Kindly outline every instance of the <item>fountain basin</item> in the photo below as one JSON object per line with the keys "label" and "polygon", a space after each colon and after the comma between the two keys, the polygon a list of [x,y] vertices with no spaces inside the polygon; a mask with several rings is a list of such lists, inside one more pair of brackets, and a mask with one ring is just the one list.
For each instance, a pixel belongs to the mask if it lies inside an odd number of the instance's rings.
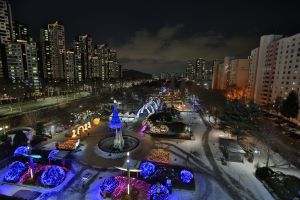
{"label": "fountain basin", "polygon": [[98,150],[100,151],[100,155],[103,157],[108,158],[112,158],[112,159],[116,158],[120,158],[126,156],[126,153],[131,151],[137,148],[139,144],[139,140],[135,137],[127,135],[123,135],[124,145],[123,149],[122,150],[115,148],[114,147],[114,142],[115,136],[113,136],[106,138],[102,139],[98,144]]}

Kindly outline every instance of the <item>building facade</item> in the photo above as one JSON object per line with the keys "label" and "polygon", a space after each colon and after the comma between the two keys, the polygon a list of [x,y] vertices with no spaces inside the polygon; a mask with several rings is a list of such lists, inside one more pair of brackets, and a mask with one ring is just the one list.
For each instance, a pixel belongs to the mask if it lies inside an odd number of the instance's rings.
{"label": "building facade", "polygon": [[27,25],[24,24],[16,21],[13,21],[13,41],[25,41],[29,42],[29,36],[28,29]]}
{"label": "building facade", "polygon": [[274,72],[274,77],[271,95],[270,102],[275,102],[276,98],[280,97],[285,99],[292,90],[298,93],[298,97],[300,100],[300,41],[300,33],[292,36],[283,38],[276,42],[278,46],[277,50],[276,61]]}
{"label": "building facade", "polygon": [[279,35],[265,35],[261,37],[260,41],[257,65],[256,75],[255,82],[255,86],[253,98],[254,102],[259,104],[262,103],[263,95],[263,88],[262,90],[263,84],[263,75],[265,71],[265,64],[267,53],[267,49],[268,47],[272,42],[277,40],[281,38],[283,36]]}
{"label": "building facade", "polygon": [[12,16],[11,7],[9,3],[5,0],[0,0],[0,42],[1,44],[5,44],[12,41],[13,27],[12,20]]}
{"label": "building facade", "polygon": [[5,59],[5,63],[4,61],[6,67],[5,72],[8,78],[12,84],[18,84],[24,86],[25,90],[33,93],[37,93],[41,90],[41,85],[38,68],[38,64],[37,51],[36,44],[32,42],[28,43],[25,41],[17,42],[12,42],[5,45],[5,50],[6,54]]}
{"label": "building facade", "polygon": [[249,63],[249,59],[234,59],[230,61],[229,70],[229,75],[228,86],[232,86],[236,88],[237,89],[245,90],[247,88],[248,82]]}
{"label": "building facade", "polygon": [[6,44],[12,41],[12,18],[11,7],[9,3],[5,0],[0,0],[0,80],[4,81],[5,77],[4,60],[5,55],[5,51],[4,49]]}
{"label": "building facade", "polygon": [[63,58],[64,74],[64,78],[67,84],[67,86],[72,86],[74,84],[75,78],[75,65],[74,60],[75,62],[74,53],[73,51],[65,51],[63,55],[64,55]]}
{"label": "building facade", "polygon": [[248,100],[252,101],[254,97],[254,93],[256,80],[257,64],[258,60],[259,48],[256,48],[251,51],[250,60],[248,80],[247,91],[247,95]]}
{"label": "building facade", "polygon": [[86,34],[87,35],[83,35],[77,36],[74,42],[75,61],[75,65],[76,71],[75,70],[76,76],[76,82],[87,82],[87,81],[92,79],[92,70],[91,59],[93,51],[92,41],[92,37],[90,35]]}
{"label": "building facade", "polygon": [[43,78],[45,79],[46,83],[53,83],[58,82],[64,79],[63,60],[63,55],[65,51],[65,37],[64,26],[58,23],[59,22],[54,22],[56,23],[46,25],[46,28],[42,28],[40,31],[42,58]]}

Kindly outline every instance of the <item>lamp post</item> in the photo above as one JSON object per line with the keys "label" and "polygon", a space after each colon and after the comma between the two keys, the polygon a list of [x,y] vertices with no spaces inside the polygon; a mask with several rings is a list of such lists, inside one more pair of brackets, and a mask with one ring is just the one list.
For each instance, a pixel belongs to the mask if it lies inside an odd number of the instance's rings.
{"label": "lamp post", "polygon": [[130,192],[130,188],[131,180],[130,180],[131,178],[130,173],[133,172],[138,172],[142,171],[138,169],[133,169],[131,168],[130,159],[130,154],[131,153],[127,152],[126,168],[119,167],[115,167],[118,169],[122,171],[126,171],[127,173],[128,182],[127,183],[127,193],[129,196]]}
{"label": "lamp post", "polygon": [[128,182],[127,194],[129,195],[130,193],[130,156],[129,158],[130,154],[131,153],[127,152],[127,168]]}

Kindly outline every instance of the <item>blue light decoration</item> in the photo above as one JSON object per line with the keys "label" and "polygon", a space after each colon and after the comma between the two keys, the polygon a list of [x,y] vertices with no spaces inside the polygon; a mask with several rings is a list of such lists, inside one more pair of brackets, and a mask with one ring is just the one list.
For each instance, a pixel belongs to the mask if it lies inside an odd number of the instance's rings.
{"label": "blue light decoration", "polygon": [[62,167],[53,165],[54,166],[50,166],[45,169],[42,174],[40,180],[42,184],[42,185],[50,187],[54,187],[62,183],[65,178],[66,174],[63,168]]}
{"label": "blue light decoration", "polygon": [[122,124],[118,114],[118,112],[117,107],[115,102],[114,107],[111,120],[110,123],[110,125],[109,125],[111,129],[118,129],[122,128]]}
{"label": "blue light decoration", "polygon": [[181,182],[187,184],[191,182],[193,178],[193,173],[192,175],[191,171],[187,170],[181,170],[180,173],[180,178]]}
{"label": "blue light decoration", "polygon": [[103,195],[103,193],[107,193],[109,194],[113,193],[116,188],[118,187],[119,183],[114,177],[110,177],[105,179],[104,180],[100,186],[100,189]]}
{"label": "blue light decoration", "polygon": [[51,160],[53,160],[53,156],[57,154],[59,151],[60,150],[52,150],[48,155],[48,159]]}
{"label": "blue light decoration", "polygon": [[29,153],[29,147],[27,146],[21,146],[17,148],[14,152],[14,156],[17,156],[27,154]]}
{"label": "blue light decoration", "polygon": [[26,169],[27,171],[28,166],[25,164],[19,161],[15,161],[9,165],[9,168],[5,175],[4,180],[4,181],[14,183],[18,182],[21,176]]}
{"label": "blue light decoration", "polygon": [[149,162],[143,162],[140,166],[140,171],[141,169],[140,176],[144,178],[148,178],[149,177],[155,173],[156,166],[153,163]]}
{"label": "blue light decoration", "polygon": [[155,184],[151,186],[150,191],[150,199],[153,200],[168,200],[169,196],[169,190],[163,185],[159,183],[157,184]]}

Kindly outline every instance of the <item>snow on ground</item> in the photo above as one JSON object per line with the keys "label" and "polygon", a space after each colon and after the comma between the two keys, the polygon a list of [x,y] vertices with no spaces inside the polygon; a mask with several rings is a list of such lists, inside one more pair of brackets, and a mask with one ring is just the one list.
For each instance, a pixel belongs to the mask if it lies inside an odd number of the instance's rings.
{"label": "snow on ground", "polygon": [[204,153],[204,151],[202,143],[202,138],[204,131],[205,133],[206,128],[203,123],[203,122],[198,113],[194,112],[181,112],[180,114],[182,118],[182,121],[188,125],[191,124],[191,130],[193,133],[194,140],[187,140],[178,142],[176,145],[180,147],[189,153],[194,152],[196,152],[196,157],[202,161],[208,168],[212,169],[212,168],[209,162]]}
{"label": "snow on ground", "polygon": [[98,172],[98,171],[90,169],[85,169],[76,180],[65,190],[64,190],[62,195],[57,198],[58,199],[62,198],[61,197],[65,200],[69,200],[82,199],[84,196],[86,192],[86,187],[88,187],[90,182]]}
{"label": "snow on ground", "polygon": [[59,186],[52,188],[47,188],[36,186],[27,185],[19,184],[11,184],[3,182],[3,179],[5,175],[7,168],[3,168],[0,172],[0,179],[2,182],[0,186],[0,193],[6,195],[10,196],[14,195],[17,191],[22,190],[26,190],[35,191],[43,193],[53,193],[58,192],[74,177],[74,173],[72,171],[68,171],[66,175],[66,177],[62,184],[59,185]]}
{"label": "snow on ground", "polygon": [[254,175],[255,171],[255,162],[251,163],[249,163],[245,158],[244,163],[231,162],[227,162],[225,166],[221,164],[220,159],[222,157],[222,153],[220,152],[219,147],[218,139],[220,134],[224,134],[224,132],[218,130],[214,130],[214,129],[210,132],[209,137],[209,144],[215,159],[216,160],[219,167],[221,169],[227,174],[225,175],[232,177],[244,187],[251,191],[257,198],[257,199],[268,200],[274,199],[272,196],[262,184]]}
{"label": "snow on ground", "polygon": [[204,199],[211,200],[231,200],[231,199],[227,194],[227,193],[223,191],[219,185],[213,180],[209,179],[205,176],[199,173],[194,173],[195,183],[195,191],[177,189],[173,189],[172,195],[171,193],[169,199],[170,200],[194,200],[201,199],[206,200]]}
{"label": "snow on ground", "polygon": [[47,150],[52,150],[56,149],[56,143],[58,142],[51,142],[49,143],[48,143],[44,145],[41,147],[40,148],[40,149]]}
{"label": "snow on ground", "polygon": [[[89,186],[89,188],[86,193],[85,199],[101,200],[105,199],[100,195],[100,186],[104,180],[104,179],[112,176],[116,176],[120,174],[120,172],[118,171],[114,172],[108,171],[103,171],[105,172],[100,172],[94,181]],[[106,198],[106,200],[109,200],[109,198]]]}
{"label": "snow on ground", "polygon": [[[196,183],[195,182],[196,189],[193,191],[190,190],[174,189],[171,195],[170,193],[169,200],[194,200],[201,199],[206,200],[204,199],[223,200],[229,200],[231,199],[221,188],[215,181],[211,180],[199,173],[195,173],[194,175]],[[100,172],[94,182],[90,184],[85,196],[85,199],[101,200],[105,199],[100,195],[100,186],[104,179],[113,176],[119,175],[121,173],[119,172],[103,171],[105,172]],[[109,198],[106,198],[106,200],[109,200]]]}

